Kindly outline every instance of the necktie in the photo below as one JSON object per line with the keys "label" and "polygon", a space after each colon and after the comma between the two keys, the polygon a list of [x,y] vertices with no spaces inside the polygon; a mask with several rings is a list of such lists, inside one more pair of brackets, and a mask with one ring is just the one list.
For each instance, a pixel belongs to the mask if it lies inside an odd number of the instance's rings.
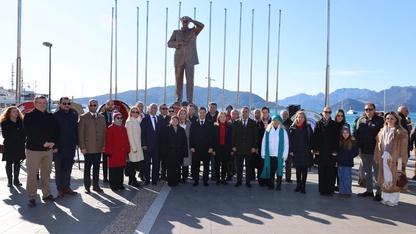
{"label": "necktie", "polygon": [[201,121],[201,127],[204,123],[204,121]]}
{"label": "necktie", "polygon": [[109,112],[107,112],[108,118],[108,122],[111,123],[112,121],[111,117],[111,113]]}
{"label": "necktie", "polygon": [[153,122],[154,124],[153,125],[155,131],[156,125],[157,121],[156,123],[156,117],[155,116],[151,117],[153,118]]}
{"label": "necktie", "polygon": [[93,113],[93,117],[96,118],[97,118],[97,117],[96,113]]}
{"label": "necktie", "polygon": [[243,120],[243,124],[245,128],[246,126],[246,120]]}

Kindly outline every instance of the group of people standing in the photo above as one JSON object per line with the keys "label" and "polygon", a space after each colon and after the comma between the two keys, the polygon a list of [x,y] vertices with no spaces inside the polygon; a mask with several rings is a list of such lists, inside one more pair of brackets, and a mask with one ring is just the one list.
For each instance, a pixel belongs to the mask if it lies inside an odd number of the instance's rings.
{"label": "group of people standing", "polygon": [[[239,187],[243,182],[243,170],[245,166],[245,185],[250,188],[251,182],[257,178],[259,185],[271,189],[281,190],[284,168],[286,182],[291,183],[291,167],[296,168],[296,186],[294,191],[305,194],[308,169],[314,164],[318,165],[319,194],[331,197],[338,188],[340,197],[351,197],[351,169],[354,165],[354,157],[361,155],[367,182],[367,192],[357,194],[361,197],[370,197],[390,206],[398,205],[399,192],[407,188],[396,187],[397,173],[401,171],[401,165],[406,165],[413,142],[408,133],[400,124],[401,116],[391,111],[383,117],[375,115],[375,106],[372,102],[365,105],[365,114],[356,120],[352,134],[342,109],[336,111],[335,120],[331,119],[332,109],[326,106],[322,112],[322,118],[312,130],[304,111],[297,111],[293,123],[285,109],[278,115],[270,116],[270,108],[255,109],[253,118],[249,118],[250,109],[244,106],[240,112],[228,106],[225,112],[218,112],[216,103],[209,103],[208,110],[204,107],[197,108],[192,104],[179,108],[169,107],[165,104],[150,104],[147,114],[141,101],[129,109],[127,120],[115,107],[114,101],[108,99],[103,112],[98,113],[98,101],[92,98],[88,103],[88,112],[78,116],[74,109],[70,108],[71,102],[68,97],[62,97],[59,102],[59,109],[54,113],[46,112],[47,100],[41,95],[33,100],[35,108],[23,117],[18,108],[12,107],[5,110],[0,118],[5,147],[3,155],[6,165],[9,186],[22,186],[18,178],[21,160],[27,159],[27,189],[30,207],[36,206],[37,178],[39,171],[44,201],[55,201],[56,197],[51,194],[49,182],[52,169],[52,160],[55,161],[55,179],[59,197],[78,194],[70,188],[71,172],[76,149],[80,149],[85,158],[84,177],[85,193],[98,192],[104,192],[99,185],[99,173],[101,156],[103,160],[103,182],[108,184],[113,191],[124,190],[124,174],[129,177],[128,186],[142,187],[136,176],[136,171],[145,185],[157,185],[158,180],[165,179],[171,188],[182,182],[187,183],[190,171],[194,186],[199,186],[201,163],[203,186],[209,186],[209,173],[217,185],[227,185],[236,173],[237,180],[234,186]],[[373,195],[372,167],[375,175],[377,192]]]}

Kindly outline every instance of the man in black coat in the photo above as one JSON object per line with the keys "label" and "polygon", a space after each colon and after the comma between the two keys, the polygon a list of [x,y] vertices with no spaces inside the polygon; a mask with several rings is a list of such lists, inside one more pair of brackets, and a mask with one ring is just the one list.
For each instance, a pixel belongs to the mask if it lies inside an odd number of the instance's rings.
{"label": "man in black coat", "polygon": [[[111,123],[112,125],[113,119],[112,118],[115,105],[113,100],[107,100],[105,104],[105,110],[100,114],[104,116],[104,117],[107,129]],[[103,153],[102,155],[103,173],[103,181],[104,183],[108,183],[108,155]]]}
{"label": "man in black coat", "polygon": [[378,186],[376,186],[376,196],[374,197],[373,191],[373,175],[372,170],[374,170],[374,174],[375,178],[378,178],[378,171],[379,165],[374,162],[374,151],[376,143],[376,137],[380,130],[384,126],[384,122],[383,118],[375,114],[376,110],[374,103],[367,103],[364,108],[365,112],[365,116],[358,119],[356,126],[356,131],[355,136],[357,140],[359,147],[359,151],[361,155],[364,170],[366,174],[366,185],[367,189],[366,192],[357,194],[360,197],[373,197],[375,201],[381,201],[381,188]]}
{"label": "man in black coat", "polygon": [[199,182],[199,174],[200,162],[203,161],[203,180],[205,186],[209,186],[208,181],[209,168],[210,156],[213,151],[213,139],[212,141],[213,123],[206,119],[206,111],[205,107],[200,107],[198,111],[198,115],[199,119],[191,125],[189,140],[189,144],[190,150],[193,153],[192,158],[192,168],[191,166],[193,180],[194,180],[193,186],[197,186]]}
{"label": "man in black coat", "polygon": [[70,188],[70,183],[72,168],[74,161],[75,150],[78,148],[78,115],[74,109],[70,108],[71,102],[68,97],[62,97],[59,102],[59,110],[53,114],[57,117],[60,130],[59,139],[55,146],[53,158],[55,163],[55,181],[57,188],[58,192],[58,196],[62,196],[65,194],[74,195],[78,193],[74,191]]}
{"label": "man in black coat", "polygon": [[250,162],[251,162],[250,158],[252,154],[256,152],[257,148],[258,136],[258,132],[256,124],[254,120],[248,118],[249,114],[249,107],[242,107],[242,118],[237,120],[233,125],[232,134],[232,150],[236,156],[237,176],[237,182],[235,186],[236,187],[242,186],[242,180],[243,164],[245,161],[246,171],[246,186],[251,188],[250,179],[250,171],[251,167]]}
{"label": "man in black coat", "polygon": [[257,152],[256,152],[259,158],[258,173],[257,172],[258,177],[258,181],[259,185],[263,187],[263,186],[267,185],[270,180],[266,179],[260,178],[260,176],[262,173],[263,168],[264,164],[264,160],[261,156],[261,151],[262,141],[264,134],[265,130],[270,122],[271,124],[270,112],[269,108],[265,106],[266,107],[262,107],[261,112],[261,116],[259,121],[257,121],[258,137],[258,144]]}
{"label": "man in black coat", "polygon": [[[162,136],[165,128],[169,125],[171,118],[170,114],[169,116],[168,113],[168,108],[166,104],[164,103],[163,103],[159,105],[159,115],[163,120]],[[163,152],[165,151],[161,151],[160,154],[161,166],[160,177],[162,180],[166,180],[167,176],[166,175],[167,167],[167,163],[166,159],[167,155]]]}
{"label": "man in black coat", "polygon": [[[289,133],[289,129],[293,122],[289,117],[289,114],[287,110],[283,110],[279,113],[281,117],[284,122],[282,123],[285,127],[287,132]],[[291,183],[292,183],[291,177],[292,163],[292,157],[287,157],[287,159],[285,163],[285,174],[286,182]]]}

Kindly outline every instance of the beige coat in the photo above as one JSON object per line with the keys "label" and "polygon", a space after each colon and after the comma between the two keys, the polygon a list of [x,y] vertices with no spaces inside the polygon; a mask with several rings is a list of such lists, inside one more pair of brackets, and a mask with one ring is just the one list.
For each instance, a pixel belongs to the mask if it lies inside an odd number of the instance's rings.
{"label": "beige coat", "polygon": [[[142,118],[134,118],[130,117],[126,122],[126,126],[129,142],[130,144],[129,161],[134,162],[138,162],[144,160],[144,157],[141,142],[141,132],[140,119]],[[134,154],[134,151],[138,151],[136,152]]]}
{"label": "beige coat", "polygon": [[106,126],[104,117],[100,114],[97,114],[97,118],[94,118],[90,112],[87,112],[80,116],[78,123],[78,127],[79,145],[80,149],[86,149],[86,153],[102,153],[105,145],[106,135]]}
{"label": "beige coat", "polygon": [[403,191],[407,191],[407,186],[401,188],[396,186],[396,182],[398,177],[397,165],[397,161],[400,156],[402,159],[402,164],[406,166],[408,159],[408,135],[407,131],[401,128],[397,129],[394,136],[393,143],[391,148],[390,153],[392,160],[388,161],[388,164],[393,176],[393,187],[387,188],[382,186],[384,182],[383,161],[382,156],[384,152],[383,146],[382,145],[383,129],[381,129],[376,138],[376,145],[374,153],[374,160],[379,166],[379,171],[377,181],[377,186],[381,187],[383,192],[390,193],[398,192]]}

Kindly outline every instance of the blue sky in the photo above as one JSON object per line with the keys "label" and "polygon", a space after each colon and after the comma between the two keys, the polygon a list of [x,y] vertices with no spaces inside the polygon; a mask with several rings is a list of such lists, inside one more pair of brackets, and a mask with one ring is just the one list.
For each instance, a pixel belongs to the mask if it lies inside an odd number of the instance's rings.
{"label": "blue sky", "polygon": [[[48,0],[36,1],[22,0],[22,59],[23,77],[27,85],[37,84],[36,92],[48,92],[48,49],[41,44],[45,41],[52,42],[52,98],[57,99],[62,96],[88,97],[109,93],[110,61],[111,11],[114,0]],[[389,0],[362,0],[333,1],[331,3],[330,66],[331,70],[330,93],[340,88],[366,88],[378,91],[394,86],[413,86],[416,72],[416,47],[415,16],[416,1],[408,0],[397,1]],[[279,84],[278,95],[280,99],[300,93],[317,94],[325,90],[326,32],[326,0],[283,0],[279,1],[243,0],[241,51],[240,91],[250,91],[251,33],[252,9],[254,9],[253,93],[266,97],[268,4],[271,4],[271,27],[269,53],[269,101],[274,101],[276,89],[277,60],[278,14],[282,10]],[[134,90],[136,85],[136,13],[139,6],[139,89],[144,89],[145,66],[146,1],[118,0],[118,92]],[[212,0],[211,51],[211,68],[212,86],[222,88],[224,39],[224,9],[227,8],[226,74],[225,89],[237,90],[238,41],[240,0]],[[168,7],[168,40],[172,31],[178,27],[178,11],[179,1],[149,0],[148,87],[164,86],[165,35],[166,9]],[[11,88],[11,65],[16,62],[17,1],[2,1],[2,13],[0,17],[1,38],[0,49],[0,86]],[[209,43],[209,12],[210,2],[206,0],[181,0],[181,15],[193,16],[196,7],[196,19],[205,24],[205,28],[198,37],[198,51],[200,63],[195,70],[195,85],[207,87]],[[173,49],[167,48],[167,85],[174,85]]]}

